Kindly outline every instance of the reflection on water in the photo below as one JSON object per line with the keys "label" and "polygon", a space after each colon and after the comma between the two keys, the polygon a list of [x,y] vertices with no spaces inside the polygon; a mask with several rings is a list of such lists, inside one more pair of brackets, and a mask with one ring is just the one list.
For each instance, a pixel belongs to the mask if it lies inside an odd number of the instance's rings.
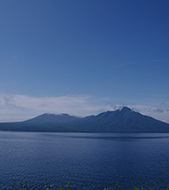
{"label": "reflection on water", "polygon": [[158,189],[162,189],[163,185],[169,184],[169,134],[118,134],[108,133],[101,134],[89,133],[32,133],[10,132],[0,132],[0,183],[7,184],[13,179],[18,180],[26,180],[33,184],[39,185],[47,180],[51,183],[55,183],[59,186],[70,182],[78,189],[101,189],[104,187],[111,187],[114,183],[118,183],[127,188],[134,184],[143,184],[156,187]]}

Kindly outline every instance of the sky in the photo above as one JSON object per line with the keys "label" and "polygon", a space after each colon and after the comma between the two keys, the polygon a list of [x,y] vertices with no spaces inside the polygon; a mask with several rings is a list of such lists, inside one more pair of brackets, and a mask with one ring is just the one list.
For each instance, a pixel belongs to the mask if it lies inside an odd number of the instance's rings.
{"label": "sky", "polygon": [[169,1],[167,0],[97,0],[0,0],[0,121],[14,121],[23,120],[45,112],[52,113],[66,113],[83,116],[91,114],[96,114],[106,110],[113,110],[122,105],[126,105],[144,114],[147,114],[161,120],[169,122],[169,8]]}

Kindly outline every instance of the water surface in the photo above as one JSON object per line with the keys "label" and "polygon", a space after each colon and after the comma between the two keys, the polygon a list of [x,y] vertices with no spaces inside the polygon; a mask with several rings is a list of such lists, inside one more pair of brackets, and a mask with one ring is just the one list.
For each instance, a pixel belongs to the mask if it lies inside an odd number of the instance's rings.
{"label": "water surface", "polygon": [[108,133],[101,134],[89,133],[34,133],[12,132],[0,132],[0,184],[9,185],[13,180],[20,181],[24,180],[35,185],[40,185],[47,181],[58,186],[65,184],[69,182],[77,189],[95,189],[101,189],[104,187],[110,187],[117,183],[129,189],[130,186],[142,184],[160,189],[169,183],[169,134],[118,134]]}

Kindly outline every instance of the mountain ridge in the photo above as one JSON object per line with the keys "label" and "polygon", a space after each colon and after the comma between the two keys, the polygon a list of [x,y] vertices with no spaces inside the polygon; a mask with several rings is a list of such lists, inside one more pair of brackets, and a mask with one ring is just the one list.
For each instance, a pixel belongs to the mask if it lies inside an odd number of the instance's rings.
{"label": "mountain ridge", "polygon": [[6,123],[0,123],[0,130],[7,131],[23,131],[56,132],[122,132],[120,133],[127,132],[169,132],[169,124],[164,122],[142,114],[131,109],[127,107],[122,108],[114,111],[108,111],[95,115],[91,115],[84,117],[78,117],[70,115],[65,113],[59,114],[52,114],[46,113],[25,121],[20,122]]}

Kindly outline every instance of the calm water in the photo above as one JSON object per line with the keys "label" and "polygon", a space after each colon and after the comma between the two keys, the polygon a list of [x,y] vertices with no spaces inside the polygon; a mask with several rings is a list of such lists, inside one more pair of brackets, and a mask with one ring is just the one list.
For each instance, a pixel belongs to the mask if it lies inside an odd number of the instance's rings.
{"label": "calm water", "polygon": [[104,187],[110,187],[115,183],[117,183],[128,188],[135,184],[141,184],[154,186],[158,189],[162,189],[164,185],[169,184],[169,134],[105,134],[59,133],[28,133],[6,132],[0,132],[0,184],[9,184],[13,181],[25,180],[32,184],[40,185],[46,181],[56,184],[59,186],[71,182],[76,189],[101,189]]}

